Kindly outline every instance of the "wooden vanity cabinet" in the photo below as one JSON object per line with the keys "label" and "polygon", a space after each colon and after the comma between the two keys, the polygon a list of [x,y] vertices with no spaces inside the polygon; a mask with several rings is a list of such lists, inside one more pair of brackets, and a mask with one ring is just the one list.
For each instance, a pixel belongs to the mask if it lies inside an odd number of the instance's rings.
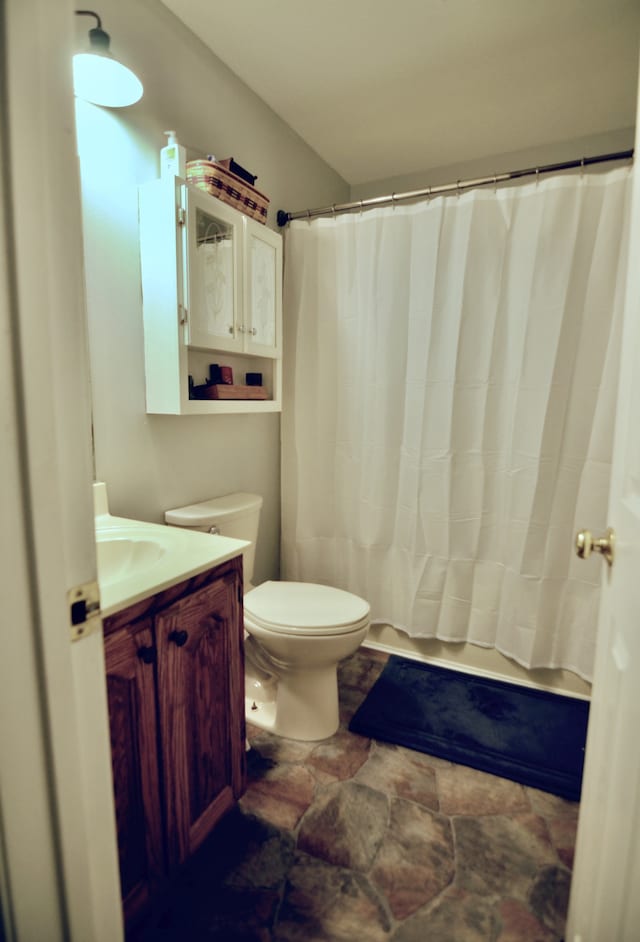
{"label": "wooden vanity cabinet", "polygon": [[141,651],[154,652],[152,620],[147,618],[117,629],[105,637],[105,648],[114,794],[119,855],[121,887],[125,915],[128,920],[145,909],[165,870],[165,861],[157,747],[157,718],[153,664],[142,660]]}
{"label": "wooden vanity cabinet", "polygon": [[167,830],[170,863],[182,863],[197,849],[224,812],[230,809],[240,795],[244,777],[244,673],[229,668],[239,660],[238,631],[238,597],[236,585],[232,590],[225,579],[217,579],[214,583],[186,597],[158,615],[156,622],[160,733],[166,797],[166,813],[173,826]]}
{"label": "wooden vanity cabinet", "polygon": [[105,620],[105,648],[115,802],[124,913],[128,923],[143,911],[171,873],[195,851],[244,791],[246,785],[241,560],[237,558]]}

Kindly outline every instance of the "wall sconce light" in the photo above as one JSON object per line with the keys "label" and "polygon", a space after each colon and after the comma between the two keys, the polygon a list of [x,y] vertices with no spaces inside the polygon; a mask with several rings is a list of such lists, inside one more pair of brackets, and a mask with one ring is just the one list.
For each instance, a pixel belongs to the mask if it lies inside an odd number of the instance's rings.
{"label": "wall sconce light", "polygon": [[109,107],[124,107],[135,103],[142,97],[143,91],[142,83],[133,72],[113,57],[109,50],[110,37],[102,28],[101,20],[97,13],[87,10],[75,10],[76,15],[96,17],[97,26],[89,31],[89,50],[75,55],[73,61],[74,91],[76,96],[97,105]]}

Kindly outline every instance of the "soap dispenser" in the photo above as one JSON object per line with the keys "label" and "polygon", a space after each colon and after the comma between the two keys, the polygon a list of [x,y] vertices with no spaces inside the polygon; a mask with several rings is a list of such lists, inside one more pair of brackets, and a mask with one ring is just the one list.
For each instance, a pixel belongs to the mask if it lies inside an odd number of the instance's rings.
{"label": "soap dispenser", "polygon": [[184,179],[186,175],[186,155],[185,148],[179,145],[175,131],[170,130],[164,132],[168,139],[167,145],[161,150],[160,157],[160,169],[162,178],[177,176]]}

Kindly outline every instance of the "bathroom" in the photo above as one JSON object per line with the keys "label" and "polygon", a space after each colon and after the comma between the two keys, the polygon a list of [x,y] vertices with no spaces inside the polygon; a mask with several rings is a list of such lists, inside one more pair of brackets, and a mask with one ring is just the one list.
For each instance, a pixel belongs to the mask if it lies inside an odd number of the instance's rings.
{"label": "bathroom", "polygon": [[[107,482],[112,509],[119,514],[161,523],[164,509],[212,496],[212,480],[218,494],[240,489],[263,494],[264,505],[256,565],[256,582],[277,576],[279,555],[280,487],[280,421],[278,416],[159,417],[145,415],[137,238],[136,184],[158,175],[158,154],[166,127],[177,126],[184,143],[195,150],[231,154],[251,165],[271,198],[271,208],[294,209],[333,204],[367,195],[361,190],[354,191],[228,71],[162,4],[144,0],[134,6],[111,1],[99,11],[120,52],[144,74],[151,76],[142,106],[121,115],[78,105],[84,233],[83,253],[87,303],[94,456],[94,472],[84,452],[60,503],[90,516],[89,497],[79,497],[87,475]],[[508,159],[508,166],[522,166],[575,157],[577,145],[540,147]],[[633,146],[633,133],[629,128],[579,145],[602,153]],[[477,166],[451,167],[427,182],[445,182],[494,169]],[[41,400],[47,391],[38,385],[48,374],[35,355],[29,373]],[[87,401],[77,404],[76,421],[85,426]],[[61,446],[41,429],[42,440],[52,451]],[[60,513],[51,511],[48,527],[58,524]],[[81,37],[84,28],[74,22],[75,35]],[[34,18],[42,13],[35,4]]]}

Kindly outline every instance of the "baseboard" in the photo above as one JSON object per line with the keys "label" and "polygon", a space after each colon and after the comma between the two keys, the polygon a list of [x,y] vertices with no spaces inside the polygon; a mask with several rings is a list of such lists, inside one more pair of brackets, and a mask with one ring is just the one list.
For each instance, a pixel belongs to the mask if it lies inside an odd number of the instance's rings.
{"label": "baseboard", "polygon": [[539,669],[528,670],[494,649],[482,647],[468,643],[457,643],[443,642],[436,639],[423,639],[413,638],[389,625],[371,625],[363,646],[389,654],[393,654],[463,672],[586,700],[591,699],[591,685],[576,674],[562,669]]}

